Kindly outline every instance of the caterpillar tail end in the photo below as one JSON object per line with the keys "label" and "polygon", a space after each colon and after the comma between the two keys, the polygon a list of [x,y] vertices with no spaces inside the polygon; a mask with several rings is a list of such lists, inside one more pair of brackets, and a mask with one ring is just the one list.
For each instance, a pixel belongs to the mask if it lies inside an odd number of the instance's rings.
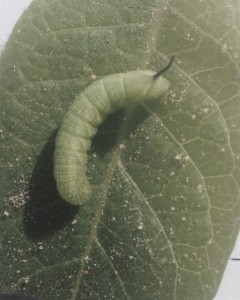
{"label": "caterpillar tail end", "polygon": [[78,188],[76,190],[76,186],[75,186],[71,188],[71,185],[66,187],[63,183],[57,182],[57,189],[61,197],[67,202],[72,205],[77,206],[82,205],[87,201],[88,201],[91,196],[91,188],[89,183],[87,182],[84,184],[79,184]]}
{"label": "caterpillar tail end", "polygon": [[79,190],[77,194],[70,195],[72,196],[64,199],[71,204],[75,206],[83,205],[86,201],[88,201],[91,196],[91,190],[89,186],[82,186]]}

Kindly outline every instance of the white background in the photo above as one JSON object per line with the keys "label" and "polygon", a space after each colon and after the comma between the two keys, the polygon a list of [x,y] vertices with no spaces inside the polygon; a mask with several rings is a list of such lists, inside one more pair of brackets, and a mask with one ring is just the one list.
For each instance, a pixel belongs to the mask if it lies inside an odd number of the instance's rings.
{"label": "white background", "polygon": [[[33,0],[0,0],[0,48],[2,48],[6,42],[15,24],[22,13],[27,7],[31,2]],[[214,300],[240,300],[240,261],[234,261],[230,260],[225,271],[223,279],[217,295]],[[240,237],[239,237],[234,250],[230,257],[235,257],[240,258]],[[190,298],[185,300],[191,300]]]}

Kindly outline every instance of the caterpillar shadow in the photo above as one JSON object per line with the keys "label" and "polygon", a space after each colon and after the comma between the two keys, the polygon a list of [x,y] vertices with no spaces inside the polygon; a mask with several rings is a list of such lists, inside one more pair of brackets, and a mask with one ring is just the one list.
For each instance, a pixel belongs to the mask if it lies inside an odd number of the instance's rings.
{"label": "caterpillar shadow", "polygon": [[60,197],[57,190],[53,173],[53,154],[54,152],[56,132],[54,132],[46,144],[39,156],[38,161],[33,171],[33,174],[30,183],[29,200],[26,204],[24,214],[24,226],[25,232],[29,238],[36,240],[41,239],[52,234],[56,231],[64,227],[71,222],[75,215],[76,215],[79,208],[69,204]]}

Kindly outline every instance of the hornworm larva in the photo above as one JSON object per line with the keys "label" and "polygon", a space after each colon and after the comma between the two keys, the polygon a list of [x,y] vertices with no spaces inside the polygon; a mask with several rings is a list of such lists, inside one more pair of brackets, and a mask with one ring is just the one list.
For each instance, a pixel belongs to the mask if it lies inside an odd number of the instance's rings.
{"label": "hornworm larva", "polygon": [[92,138],[97,131],[98,125],[103,122],[107,115],[115,111],[120,108],[132,103],[140,103],[144,101],[155,100],[159,99],[159,96],[169,88],[169,84],[168,80],[161,76],[171,65],[174,58],[173,56],[167,66],[157,73],[149,70],[141,71],[133,71],[105,76],[101,79],[96,81],[87,87],[73,102],[64,118],[56,139],[56,144],[54,156],[54,174],[56,181],[58,191],[63,198],[68,202],[74,205],[81,205],[91,196],[91,186],[86,175],[87,152],[90,148]]}

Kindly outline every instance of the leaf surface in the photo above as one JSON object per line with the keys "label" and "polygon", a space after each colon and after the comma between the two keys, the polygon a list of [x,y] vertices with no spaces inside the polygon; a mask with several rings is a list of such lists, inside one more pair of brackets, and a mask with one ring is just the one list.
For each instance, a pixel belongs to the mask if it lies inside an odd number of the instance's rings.
{"label": "leaf surface", "polygon": [[[212,300],[216,292],[239,229],[240,148],[239,133],[240,90],[239,85],[239,3],[235,1],[190,1],[187,6],[185,1],[115,0],[35,0],[18,22],[1,56],[0,63],[0,191],[1,206],[0,287],[2,291],[22,290],[46,299],[117,299]],[[77,208],[66,203],[58,194],[53,176],[53,156],[55,136],[67,109],[75,97],[96,77],[139,69],[160,70],[174,53],[176,60],[166,76],[171,83],[170,91],[158,101],[118,111],[105,120],[93,140],[88,162],[88,176],[93,186],[93,195],[89,202]]]}

